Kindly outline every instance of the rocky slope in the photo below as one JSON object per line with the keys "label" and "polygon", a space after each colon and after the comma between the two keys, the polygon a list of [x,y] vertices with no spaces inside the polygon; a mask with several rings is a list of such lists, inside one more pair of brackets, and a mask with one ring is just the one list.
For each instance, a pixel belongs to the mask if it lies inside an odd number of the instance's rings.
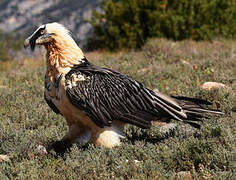
{"label": "rocky slope", "polygon": [[90,23],[86,22],[91,16],[92,9],[98,9],[99,4],[99,0],[36,0],[0,0],[0,30],[7,32],[12,32],[19,33],[27,35],[33,31],[38,25],[50,22],[59,22],[63,24],[71,30],[74,38],[79,42],[81,46],[85,44],[87,35],[91,32],[91,28]]}

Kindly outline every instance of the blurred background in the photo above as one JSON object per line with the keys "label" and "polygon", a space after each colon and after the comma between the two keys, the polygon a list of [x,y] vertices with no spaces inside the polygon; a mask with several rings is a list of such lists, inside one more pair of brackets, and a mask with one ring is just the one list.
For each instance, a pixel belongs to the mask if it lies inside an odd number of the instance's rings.
{"label": "blurred background", "polygon": [[29,35],[32,34],[39,25],[52,22],[58,22],[62,24],[68,28],[72,33],[74,38],[81,46],[85,46],[87,37],[91,32],[91,26],[88,21],[91,17],[92,13],[92,9],[96,10],[99,6],[99,0],[37,0],[1,0],[0,3],[0,61],[11,59],[15,57],[15,54],[25,54],[26,52],[22,50],[22,43],[24,38]]}

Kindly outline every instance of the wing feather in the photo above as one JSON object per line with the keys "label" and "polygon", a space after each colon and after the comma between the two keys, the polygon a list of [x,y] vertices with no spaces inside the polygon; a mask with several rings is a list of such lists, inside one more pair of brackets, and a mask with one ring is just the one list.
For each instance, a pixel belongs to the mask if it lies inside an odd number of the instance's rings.
{"label": "wing feather", "polygon": [[[110,126],[113,120],[119,120],[136,125],[137,127],[148,128],[151,126],[151,121],[157,117],[164,116],[171,117],[180,120],[186,116],[181,107],[173,100],[169,97],[167,98],[161,94],[157,94],[150,90],[143,87],[143,85],[132,79],[115,71],[109,70],[110,69],[96,67],[88,63],[87,65],[80,65],[72,69],[66,76],[67,90],[66,89],[67,96],[71,103],[79,109],[85,112],[99,127]],[[72,82],[73,80],[72,76],[83,75],[86,79],[82,81]],[[69,84],[76,84],[76,86],[69,86]]]}

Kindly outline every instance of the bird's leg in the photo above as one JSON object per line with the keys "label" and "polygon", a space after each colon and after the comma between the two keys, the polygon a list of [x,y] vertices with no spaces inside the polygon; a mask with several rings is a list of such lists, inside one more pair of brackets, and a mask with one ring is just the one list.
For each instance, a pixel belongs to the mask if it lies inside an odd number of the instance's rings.
{"label": "bird's leg", "polygon": [[122,124],[118,122],[114,122],[110,127],[106,127],[92,130],[91,139],[92,143],[95,145],[101,145],[110,148],[112,148],[116,146],[120,145],[120,138],[125,138],[125,133],[124,135],[123,130],[124,124]]}
{"label": "bird's leg", "polygon": [[70,147],[71,147],[73,142],[87,130],[87,129],[81,126],[79,126],[75,124],[71,124],[69,127],[69,131],[68,132],[62,139],[62,140],[54,142],[54,143],[47,148],[47,149],[49,152],[52,148],[56,153],[60,154],[64,154],[67,150],[68,151]]}
{"label": "bird's leg", "polygon": [[50,145],[46,148],[48,152],[52,150],[53,149],[57,154],[62,155],[67,151],[68,151],[72,144],[71,143],[69,140],[59,140],[61,141],[57,141]]}

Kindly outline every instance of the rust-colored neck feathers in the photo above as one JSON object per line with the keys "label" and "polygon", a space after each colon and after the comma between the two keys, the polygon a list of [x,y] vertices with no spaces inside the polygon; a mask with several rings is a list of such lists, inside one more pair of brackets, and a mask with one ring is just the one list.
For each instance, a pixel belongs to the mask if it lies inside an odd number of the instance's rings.
{"label": "rust-colored neck feathers", "polygon": [[75,42],[70,36],[71,35],[68,35],[64,36],[56,36],[56,38],[52,41],[49,43],[45,44],[45,48],[47,49],[47,57],[46,55],[47,61],[47,67],[49,71],[54,71],[54,73],[60,73],[64,71],[64,70],[72,67],[76,64],[79,64],[84,57],[84,55],[80,48],[79,48]]}

